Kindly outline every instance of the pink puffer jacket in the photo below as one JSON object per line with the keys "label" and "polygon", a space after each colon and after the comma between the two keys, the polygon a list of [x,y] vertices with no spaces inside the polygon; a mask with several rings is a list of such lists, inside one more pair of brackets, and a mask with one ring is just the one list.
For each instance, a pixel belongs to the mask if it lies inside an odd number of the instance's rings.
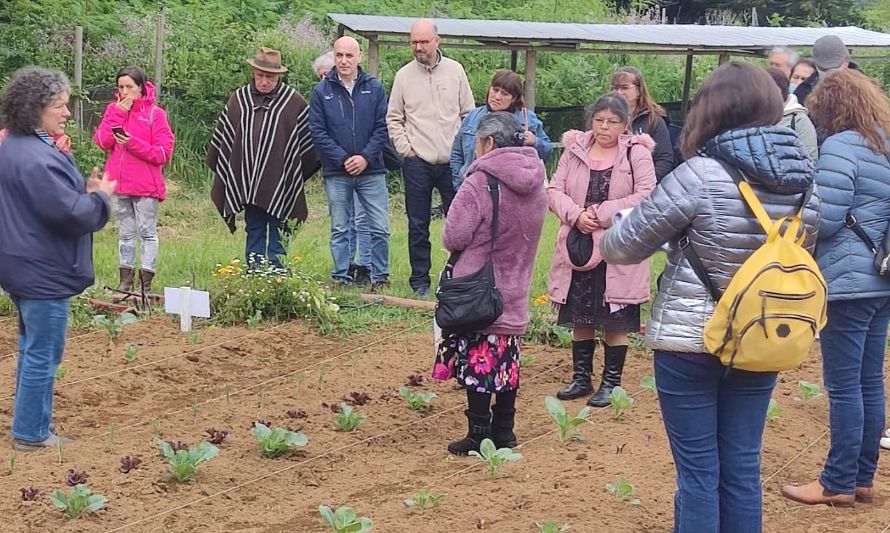
{"label": "pink puffer jacket", "polygon": [[[162,201],[166,198],[166,187],[162,169],[171,159],[174,147],[174,136],[167,119],[166,112],[155,104],[155,88],[151,82],[146,82],[144,95],[134,102],[130,112],[121,111],[114,101],[108,104],[100,124],[94,135],[94,142],[103,150],[110,153],[105,168],[112,180],[118,180],[117,194],[131,196],[156,198]],[[118,145],[111,129],[115,126],[121,126],[131,138],[126,145]]]}
{"label": "pink puffer jacket", "polygon": [[[563,137],[564,152],[547,188],[550,209],[562,223],[559,233],[548,279],[548,294],[552,303],[565,304],[571,282],[573,267],[564,250],[568,233],[584,210],[591,170],[588,161],[588,152],[594,140],[591,132],[569,131]],[[594,268],[601,260],[601,240],[605,230],[612,226],[615,214],[622,210],[637,207],[656,187],[656,177],[651,151],[655,144],[651,137],[644,135],[622,135],[619,139],[619,148],[612,172],[607,201],[589,206],[586,210],[595,215],[602,227],[594,231],[594,257],[585,269]],[[649,260],[633,265],[607,265],[605,297],[606,302],[617,304],[642,304],[650,299]],[[628,147],[630,147],[630,160],[627,159]]]}

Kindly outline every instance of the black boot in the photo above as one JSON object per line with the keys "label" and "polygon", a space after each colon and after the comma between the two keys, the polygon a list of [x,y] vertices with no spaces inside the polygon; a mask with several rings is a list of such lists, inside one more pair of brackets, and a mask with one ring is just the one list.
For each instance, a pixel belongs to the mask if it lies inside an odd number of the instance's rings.
{"label": "black boot", "polygon": [[472,412],[469,409],[465,411],[468,421],[468,433],[466,437],[460,440],[452,442],[447,446],[448,451],[453,454],[461,456],[469,455],[469,451],[474,451],[479,452],[481,442],[485,439],[491,437],[491,417],[490,413],[484,415]]}
{"label": "black boot", "polygon": [[621,379],[626,358],[627,352],[627,346],[609,346],[604,343],[604,368],[601,383],[596,393],[588,400],[587,405],[594,407],[604,407],[609,405],[609,397],[613,389],[621,384]]}
{"label": "black boot", "polygon": [[119,266],[119,273],[120,281],[115,293],[112,296],[112,302],[119,302],[127,299],[130,295],[126,293],[132,292],[134,279],[134,275],[135,271],[133,267]]}
{"label": "black boot", "polygon": [[491,437],[494,443],[497,448],[514,448],[517,444],[516,436],[513,430],[514,426],[515,411],[515,402],[517,390],[496,394],[496,403],[492,408]]}
{"label": "black boot", "polygon": [[557,393],[557,398],[561,400],[572,400],[589,394],[592,390],[592,377],[593,359],[596,343],[595,339],[591,339],[580,341],[572,341],[573,378],[571,383]]}

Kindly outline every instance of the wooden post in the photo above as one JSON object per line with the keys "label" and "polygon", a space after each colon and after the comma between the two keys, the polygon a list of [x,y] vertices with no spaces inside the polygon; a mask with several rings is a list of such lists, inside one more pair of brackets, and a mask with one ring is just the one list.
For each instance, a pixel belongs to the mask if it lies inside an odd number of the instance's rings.
{"label": "wooden post", "polygon": [[376,35],[368,36],[369,42],[369,58],[368,69],[370,74],[379,79],[379,43]]}
{"label": "wooden post", "polygon": [[78,94],[74,103],[74,119],[78,127],[85,131],[86,126],[83,122],[83,102],[80,96],[83,90],[83,26],[76,26],[75,31],[75,48],[74,71],[74,84],[77,90]]}
{"label": "wooden post", "polygon": [[343,37],[345,33],[346,28],[343,24],[339,24],[337,28],[337,38]]}
{"label": "wooden post", "polygon": [[156,102],[160,101],[161,90],[163,79],[163,55],[164,29],[165,23],[163,14],[158,15],[157,23],[155,45],[154,77],[155,93]]}
{"label": "wooden post", "polygon": [[718,62],[718,66],[721,66],[731,61],[731,57],[729,53],[728,52],[724,52],[719,55]]}
{"label": "wooden post", "polygon": [[693,63],[694,55],[690,52],[686,57],[686,62],[684,83],[682,96],[681,113],[685,120],[689,105],[689,100],[693,71]]}
{"label": "wooden post", "polygon": [[524,97],[526,106],[528,109],[533,111],[535,107],[536,89],[536,51],[533,47],[526,50],[525,64],[525,92]]}
{"label": "wooden post", "polygon": [[518,51],[516,50],[511,50],[510,53],[510,68],[513,72],[517,72],[518,64]]}

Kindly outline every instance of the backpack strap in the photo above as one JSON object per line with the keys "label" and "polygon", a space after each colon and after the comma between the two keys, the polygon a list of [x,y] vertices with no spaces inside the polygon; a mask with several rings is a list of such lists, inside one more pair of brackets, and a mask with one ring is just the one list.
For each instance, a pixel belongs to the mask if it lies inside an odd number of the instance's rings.
{"label": "backpack strap", "polygon": [[632,182],[635,186],[635,178],[633,165],[631,159],[631,152],[633,145],[629,145],[627,149],[627,153],[626,156],[630,170],[631,174]]}

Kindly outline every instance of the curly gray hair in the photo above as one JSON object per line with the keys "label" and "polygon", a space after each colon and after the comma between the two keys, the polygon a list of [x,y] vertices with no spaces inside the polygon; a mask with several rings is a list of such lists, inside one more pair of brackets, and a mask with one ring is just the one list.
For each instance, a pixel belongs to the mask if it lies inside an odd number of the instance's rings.
{"label": "curly gray hair", "polygon": [[61,71],[36,67],[24,67],[15,72],[9,81],[3,94],[0,98],[0,115],[5,115],[5,127],[13,132],[22,133],[29,133],[40,127],[42,116],[45,110],[61,93],[70,92],[70,85],[65,75]]}
{"label": "curly gray hair", "polygon": [[313,72],[318,74],[321,69],[325,73],[319,76],[322,77],[335,66],[335,61],[333,51],[328,51],[328,52],[316,58],[313,63]]}

